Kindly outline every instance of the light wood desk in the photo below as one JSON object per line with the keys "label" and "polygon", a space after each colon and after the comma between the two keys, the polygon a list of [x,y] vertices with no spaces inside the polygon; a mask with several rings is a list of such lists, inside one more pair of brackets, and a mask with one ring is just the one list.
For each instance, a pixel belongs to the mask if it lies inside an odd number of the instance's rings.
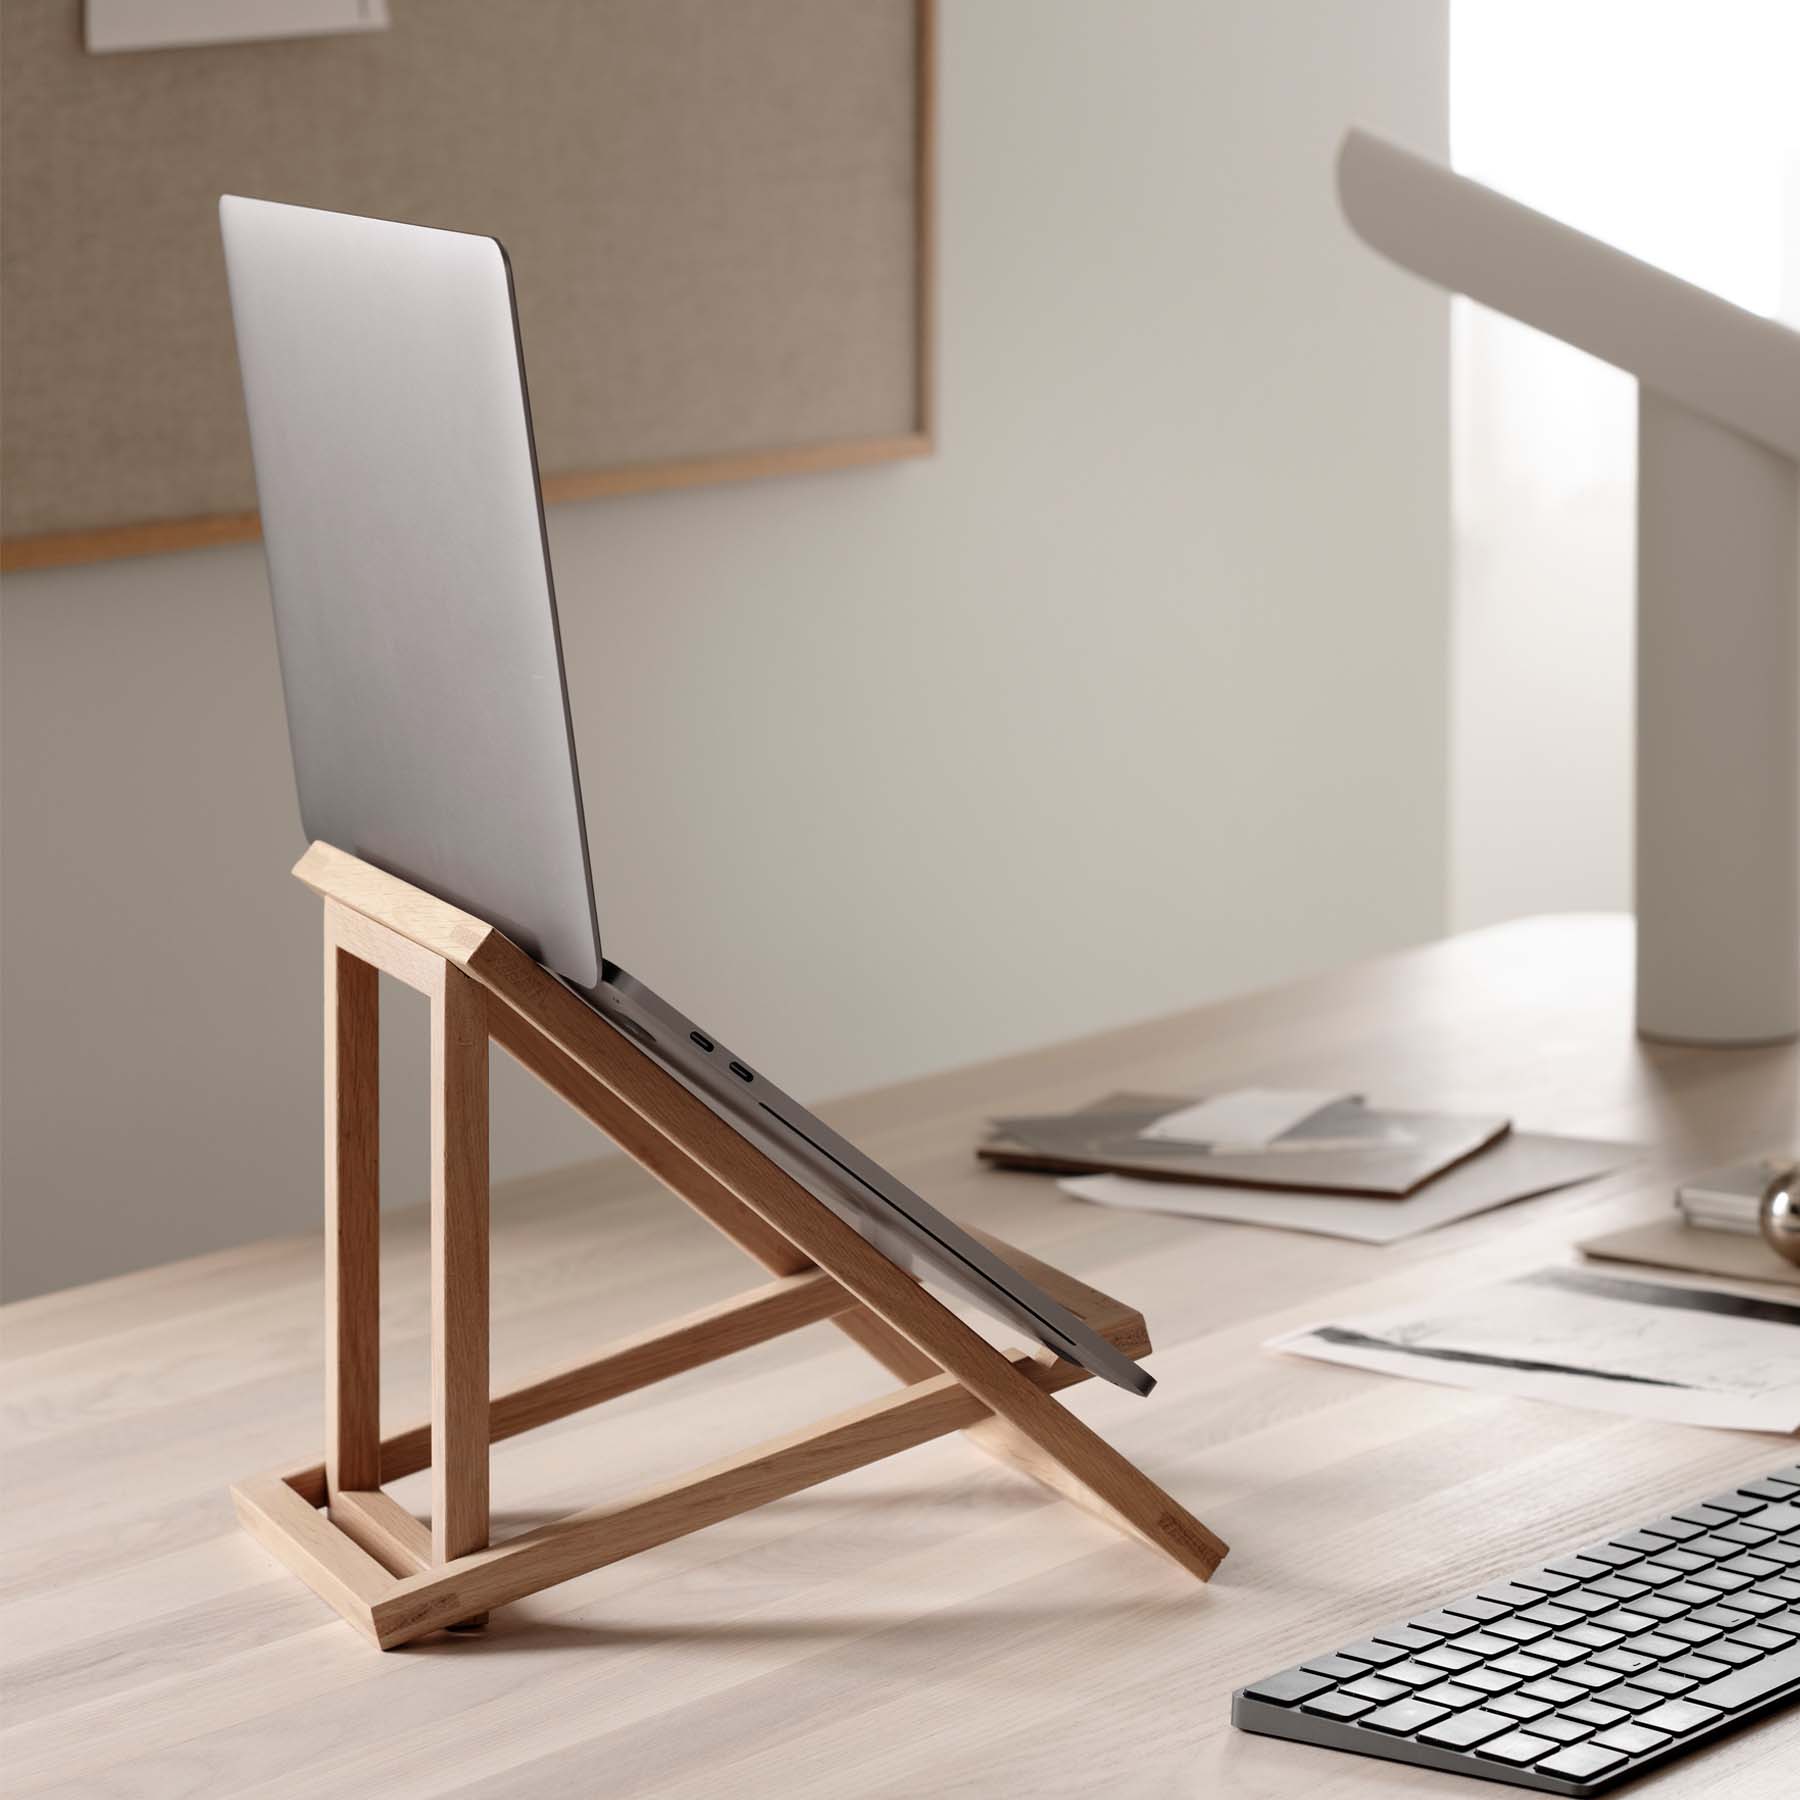
{"label": "light wood desk", "polygon": [[[1628,926],[1584,917],[1507,926],[1190,1014],[890,1090],[831,1108],[836,1122],[944,1205],[1142,1306],[1159,1346],[1150,1401],[1086,1383],[1071,1404],[1229,1539],[1233,1553],[1206,1588],[951,1438],[519,1603],[479,1634],[379,1656],[236,1528],[224,1489],[237,1476],[305,1456],[319,1443],[320,1239],[258,1245],[14,1306],[5,1313],[5,1539],[0,1551],[1,1787],[8,1795],[159,1796],[789,1796],[1294,1796],[1500,1793],[1453,1778],[1242,1735],[1226,1724],[1230,1688],[1435,1599],[1794,1455],[1792,1441],[1626,1422],[1272,1357],[1257,1348],[1276,1329],[1555,1256],[1572,1237],[1660,1210],[1675,1173],[1800,1137],[1800,1062],[1792,1049],[1718,1053],[1643,1046],[1631,1036]],[[1198,1092],[1231,1081],[1356,1084],[1393,1101],[1510,1112],[1529,1126],[1644,1139],[1656,1153],[1629,1176],[1516,1206],[1389,1249],[1083,1207],[1040,1178],[981,1171],[970,1153],[986,1114],[1071,1106],[1113,1086]],[[495,1213],[494,1379],[505,1383],[746,1284],[751,1269],[677,1203],[618,1163],[534,1186]],[[495,1523],[536,1521],[728,1448],[699,1441],[734,1398],[746,1441],[875,1391],[880,1372],[823,1326],[497,1448]],[[1787,1715],[1628,1790],[1748,1800],[1795,1791],[1800,1715]],[[426,1362],[423,1216],[398,1213],[385,1233],[390,1418],[422,1410]],[[422,1510],[423,1476],[397,1490]]]}

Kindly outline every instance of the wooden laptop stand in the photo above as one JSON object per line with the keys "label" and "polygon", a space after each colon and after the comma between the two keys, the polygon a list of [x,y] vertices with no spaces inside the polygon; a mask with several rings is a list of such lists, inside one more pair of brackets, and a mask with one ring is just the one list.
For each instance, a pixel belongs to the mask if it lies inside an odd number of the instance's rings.
{"label": "wooden laptop stand", "polygon": [[[249,1480],[231,1490],[242,1523],[289,1568],[384,1650],[446,1627],[477,1625],[496,1607],[955,1430],[1206,1580],[1227,1546],[1051,1396],[1087,1372],[1044,1351],[997,1351],[490,925],[320,842],[293,871],[325,901],[326,1282],[326,1442],[324,1463]],[[610,1346],[590,1360],[491,1398],[488,1387],[488,1040],[493,1039],[772,1274],[766,1285]],[[492,1443],[821,1319],[829,1319],[905,1385],[887,1396],[715,1462],[688,1476],[489,1544],[488,1459]],[[379,1429],[377,971],[384,971],[427,995],[431,1008],[431,1418],[384,1440]],[[1141,1314],[998,1240],[982,1239],[1127,1355],[1150,1351]],[[430,1528],[384,1493],[383,1484],[431,1466]]]}

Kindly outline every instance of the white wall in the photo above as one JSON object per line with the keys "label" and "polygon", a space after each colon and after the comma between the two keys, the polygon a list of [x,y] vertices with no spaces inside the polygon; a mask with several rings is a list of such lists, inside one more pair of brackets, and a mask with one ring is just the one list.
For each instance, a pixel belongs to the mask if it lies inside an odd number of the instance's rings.
{"label": "white wall", "polygon": [[[551,522],[607,948],[809,1096],[824,1096],[1164,1011],[1436,933],[1443,921],[1447,510],[1446,306],[1354,244],[1335,216],[1330,158],[1351,120],[1444,152],[1446,56],[1442,0],[1221,0],[1098,7],[1081,0],[949,0],[941,21],[941,453],[887,470],[559,509]],[[236,549],[16,578],[5,591],[5,941],[7,1292],[26,1293],[314,1222],[319,1188],[316,906],[284,873],[299,845],[260,554]],[[422,1019],[402,995],[387,1038],[389,1197],[420,1197],[424,1130]],[[497,1087],[496,1174],[506,1176],[591,1156],[596,1139],[506,1070]]]}
{"label": "white wall", "polygon": [[[1451,922],[1460,929],[1535,912],[1631,907],[1635,618],[1636,383],[1626,374],[1506,318],[1461,300],[1454,305],[1455,563],[1451,671]],[[1800,325],[1800,110],[1793,99],[1800,58],[1800,8],[1785,0],[1455,0],[1452,9],[1452,136],[1458,169],[1744,305]]]}

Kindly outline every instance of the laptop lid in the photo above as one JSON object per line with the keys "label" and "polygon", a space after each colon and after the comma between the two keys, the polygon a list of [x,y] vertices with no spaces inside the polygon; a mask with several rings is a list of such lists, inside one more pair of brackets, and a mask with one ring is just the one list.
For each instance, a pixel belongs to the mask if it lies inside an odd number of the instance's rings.
{"label": "laptop lid", "polygon": [[597,984],[602,969],[579,782],[509,264],[495,239],[225,195],[220,212],[302,823],[308,838],[324,840],[491,921],[545,965],[583,988]]}

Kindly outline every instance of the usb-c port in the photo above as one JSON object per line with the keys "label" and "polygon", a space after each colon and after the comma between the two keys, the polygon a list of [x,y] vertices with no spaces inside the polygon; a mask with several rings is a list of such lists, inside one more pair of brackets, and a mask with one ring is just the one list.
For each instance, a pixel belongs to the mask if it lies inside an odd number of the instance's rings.
{"label": "usb-c port", "polygon": [[690,1032],[690,1040],[706,1052],[711,1053],[715,1048],[714,1042],[697,1029]]}
{"label": "usb-c port", "polygon": [[742,1080],[747,1083],[753,1082],[754,1078],[752,1071],[737,1061],[730,1061],[729,1066],[730,1070]]}

